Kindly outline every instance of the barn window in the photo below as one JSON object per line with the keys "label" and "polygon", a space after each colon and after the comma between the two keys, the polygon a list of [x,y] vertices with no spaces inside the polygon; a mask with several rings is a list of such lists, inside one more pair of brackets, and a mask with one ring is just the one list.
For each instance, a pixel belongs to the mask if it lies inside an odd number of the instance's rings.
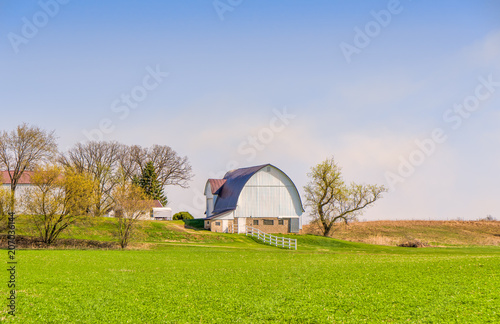
{"label": "barn window", "polygon": [[216,227],[217,226],[220,226],[220,222],[215,222]]}
{"label": "barn window", "polygon": [[269,165],[266,169],[267,172],[270,172],[271,171],[271,167]]}
{"label": "barn window", "polygon": [[278,221],[278,225],[284,225],[284,220],[283,219],[279,219]]}
{"label": "barn window", "polygon": [[263,225],[274,225],[274,220],[265,220],[267,219],[263,220]]}
{"label": "barn window", "polygon": [[259,221],[257,220],[253,220],[253,225],[259,225]]}

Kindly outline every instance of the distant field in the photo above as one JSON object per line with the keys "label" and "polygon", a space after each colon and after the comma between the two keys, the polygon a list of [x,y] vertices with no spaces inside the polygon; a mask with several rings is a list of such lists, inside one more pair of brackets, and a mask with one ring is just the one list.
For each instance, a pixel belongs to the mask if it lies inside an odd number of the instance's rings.
{"label": "distant field", "polygon": [[[500,245],[500,221],[372,221],[368,222],[355,222],[348,225],[338,225],[332,235],[335,238],[356,242],[362,242],[372,244],[395,246],[409,240],[420,240],[432,246],[482,245]],[[319,230],[314,225],[306,226],[306,232],[320,234]]]}
{"label": "distant field", "polygon": [[[387,322],[408,323],[500,323],[500,247],[460,247],[416,249],[367,245],[308,235],[299,237],[299,251],[290,251],[259,244],[247,237],[235,234],[236,240],[224,246],[214,242],[201,245],[195,243],[159,244],[149,250],[18,250],[18,312],[15,319],[7,315],[4,306],[0,318],[7,323],[264,323],[268,322],[303,323],[380,323]],[[7,296],[6,284],[2,284],[1,295]],[[7,272],[2,270],[2,281],[7,282]]]}

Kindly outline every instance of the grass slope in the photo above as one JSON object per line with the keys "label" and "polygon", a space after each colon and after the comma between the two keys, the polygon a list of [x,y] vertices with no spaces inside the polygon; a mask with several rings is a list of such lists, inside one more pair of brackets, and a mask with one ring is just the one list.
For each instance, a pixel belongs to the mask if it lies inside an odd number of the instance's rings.
{"label": "grass slope", "polygon": [[[137,222],[131,242],[131,248],[144,248],[150,245],[168,243],[216,243],[223,244],[238,241],[233,235],[214,233],[200,229],[198,220],[192,220],[190,221],[141,221]],[[60,239],[84,240],[88,240],[108,242],[116,242],[117,238],[115,234],[117,229],[117,222],[115,218],[99,217],[93,217],[72,225],[60,235]],[[17,235],[28,236],[36,236],[36,232],[30,223],[28,216],[21,215],[16,219]]]}
{"label": "grass slope", "polygon": [[[359,222],[336,226],[333,237],[341,240],[381,245],[395,246],[406,241],[417,239],[427,243],[432,246],[491,245],[500,246],[500,222],[495,221],[374,221],[372,222]],[[201,229],[203,223],[199,220],[191,220],[186,223],[182,221],[141,221],[137,223],[137,228],[131,244],[131,248],[146,248],[151,245],[171,243],[188,244],[205,244],[230,245],[241,241],[237,236],[210,232]],[[118,238],[113,234],[116,230],[116,219],[100,217],[95,217],[74,225],[62,234],[60,238],[112,242],[116,242]],[[29,224],[27,216],[22,215],[17,218],[17,234],[31,236],[36,234]],[[311,225],[305,227],[305,232],[319,234],[318,229]]]}

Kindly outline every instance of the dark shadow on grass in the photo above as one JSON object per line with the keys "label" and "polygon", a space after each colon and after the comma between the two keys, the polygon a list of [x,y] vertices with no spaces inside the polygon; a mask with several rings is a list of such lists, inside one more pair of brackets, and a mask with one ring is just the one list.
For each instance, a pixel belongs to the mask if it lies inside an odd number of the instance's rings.
{"label": "dark shadow on grass", "polygon": [[203,230],[207,230],[205,229],[204,228],[204,220],[202,219],[189,219],[185,220],[181,220],[184,222],[184,228],[192,229],[198,231]]}
{"label": "dark shadow on grass", "polygon": [[[58,239],[53,243],[49,245],[43,242],[40,238],[36,237],[17,235],[16,238],[16,248],[23,249],[120,249],[119,245],[115,242],[105,241],[101,241],[78,239],[74,239],[62,238]],[[7,241],[8,241],[7,235],[2,234],[0,237],[0,249],[7,249],[8,245]]]}

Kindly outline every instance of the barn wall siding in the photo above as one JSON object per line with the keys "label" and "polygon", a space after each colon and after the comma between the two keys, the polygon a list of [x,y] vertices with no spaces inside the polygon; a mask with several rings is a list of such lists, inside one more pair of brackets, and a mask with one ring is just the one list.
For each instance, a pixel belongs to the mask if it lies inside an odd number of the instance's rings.
{"label": "barn wall siding", "polygon": [[241,192],[238,202],[236,213],[236,217],[269,217],[292,216],[300,216],[302,213],[299,198],[294,185],[285,174],[275,168],[271,167],[269,172],[264,168],[251,177]]}

